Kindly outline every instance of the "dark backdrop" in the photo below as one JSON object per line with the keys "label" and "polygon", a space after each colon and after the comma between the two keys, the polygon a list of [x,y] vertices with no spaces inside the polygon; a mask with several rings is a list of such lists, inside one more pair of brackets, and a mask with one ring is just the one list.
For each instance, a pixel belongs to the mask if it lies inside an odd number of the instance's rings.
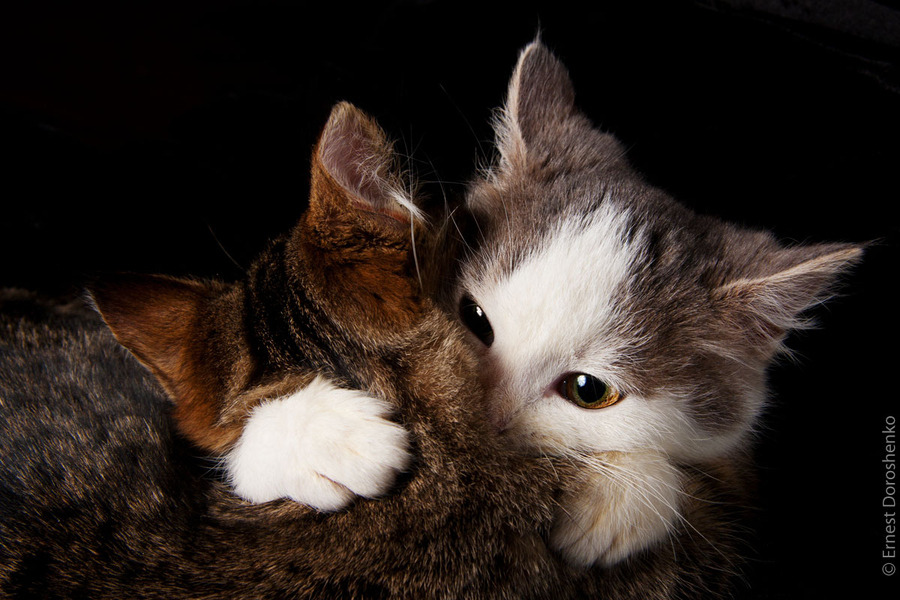
{"label": "dark backdrop", "polygon": [[772,369],[774,404],[759,437],[763,478],[757,558],[747,576],[753,598],[835,598],[841,582],[854,584],[863,598],[885,598],[900,585],[882,573],[887,535],[883,504],[890,467],[884,421],[899,414],[894,386],[898,335],[894,282],[898,274],[898,185],[900,122],[900,13],[896,2],[735,0],[493,2],[405,0],[362,4],[240,0],[68,2],[33,1],[0,12],[0,283],[63,293],[97,271],[128,270],[236,278],[268,238],[289,228],[305,206],[309,152],[333,102],[346,98],[373,114],[409,154],[432,199],[459,193],[475,162],[490,155],[489,110],[500,103],[518,50],[538,31],[570,68],[582,108],[598,123],[624,139],[638,168],[689,206],[751,226],[769,228],[790,241],[879,240],[838,298],[816,313],[822,328],[791,338],[799,361]]}

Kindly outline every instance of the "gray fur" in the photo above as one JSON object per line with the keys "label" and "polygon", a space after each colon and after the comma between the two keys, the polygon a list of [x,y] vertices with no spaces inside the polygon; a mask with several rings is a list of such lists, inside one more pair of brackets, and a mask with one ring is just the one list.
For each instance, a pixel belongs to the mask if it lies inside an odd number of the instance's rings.
{"label": "gray fur", "polygon": [[[588,466],[594,462],[628,460],[630,453],[658,452],[684,473],[706,461],[739,465],[752,446],[752,434],[767,400],[766,369],[781,351],[790,330],[809,325],[804,312],[828,298],[841,274],[861,258],[863,245],[838,243],[791,246],[780,243],[768,232],[745,229],[692,211],[646,181],[627,163],[622,145],[611,135],[596,128],[576,106],[574,88],[563,64],[538,40],[523,50],[510,82],[507,99],[495,121],[497,159],[468,189],[465,207],[451,215],[447,244],[457,243],[459,262],[446,268],[454,275],[441,297],[451,311],[468,296],[506,328],[488,348],[481,344],[486,385],[492,388],[500,423],[508,437],[543,454],[561,454],[583,463],[598,487],[607,475]],[[616,436],[614,416],[618,406],[571,417],[568,441],[560,441],[558,414],[566,400],[552,394],[553,379],[592,361],[617,377],[626,401],[647,404],[642,415],[668,414],[674,419],[647,429],[646,447],[636,447],[628,422],[623,420]],[[591,311],[574,311],[568,297],[586,297],[592,277],[597,281],[593,296],[598,305],[595,325],[570,322]],[[597,245],[565,264],[560,264],[561,247],[579,242],[588,231]],[[683,479],[670,483],[679,489],[674,520],[683,519],[685,505],[696,500],[683,497]],[[601,411],[604,437],[583,441]],[[581,504],[595,507],[611,500],[600,490]],[[503,346],[503,334],[520,328],[531,333]],[[543,261],[558,272],[558,278],[534,271]],[[608,265],[616,262],[625,272],[612,280]],[[667,541],[659,539],[634,547],[637,553]],[[528,271],[536,283],[525,291],[520,280]],[[516,323],[505,322],[506,312],[515,313]],[[595,518],[584,518],[600,530]]]}

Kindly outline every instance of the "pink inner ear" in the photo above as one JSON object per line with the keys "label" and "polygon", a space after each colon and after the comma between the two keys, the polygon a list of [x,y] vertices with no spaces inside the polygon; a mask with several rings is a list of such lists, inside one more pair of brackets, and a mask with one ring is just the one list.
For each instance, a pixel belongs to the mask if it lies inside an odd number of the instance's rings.
{"label": "pink inner ear", "polygon": [[392,145],[378,125],[361,111],[348,103],[339,103],[333,110],[320,139],[315,162],[346,192],[348,203],[363,211],[385,216],[402,224],[409,224],[411,218],[422,219],[421,214],[407,190],[404,175],[396,170]]}
{"label": "pink inner ear", "polygon": [[340,114],[332,115],[323,138],[320,153],[322,164],[337,182],[378,211],[388,202],[385,191],[386,183],[384,173],[388,167],[389,157],[385,156],[384,142],[380,137],[380,132],[371,124],[364,121],[362,116],[357,114],[353,109],[335,109]]}

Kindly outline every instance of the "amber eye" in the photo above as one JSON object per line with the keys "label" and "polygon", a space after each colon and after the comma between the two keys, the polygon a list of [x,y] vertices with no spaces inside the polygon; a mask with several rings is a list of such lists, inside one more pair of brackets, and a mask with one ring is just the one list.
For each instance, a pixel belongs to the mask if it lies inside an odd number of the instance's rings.
{"label": "amber eye", "polygon": [[593,409],[607,408],[621,400],[622,395],[618,390],[595,377],[584,373],[572,373],[563,378],[560,383],[558,391],[560,395],[582,408]]}
{"label": "amber eye", "polygon": [[491,325],[483,309],[469,296],[463,296],[460,302],[459,311],[461,320],[470,331],[483,343],[489,347],[494,342],[494,333]]}

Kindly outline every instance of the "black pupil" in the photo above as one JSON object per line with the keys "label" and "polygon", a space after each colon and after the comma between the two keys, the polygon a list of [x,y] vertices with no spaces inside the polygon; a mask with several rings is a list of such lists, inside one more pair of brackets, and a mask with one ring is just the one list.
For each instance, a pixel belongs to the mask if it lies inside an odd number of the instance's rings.
{"label": "black pupil", "polygon": [[481,307],[468,297],[463,297],[460,303],[460,316],[463,322],[470,331],[483,343],[487,346],[491,345],[494,339],[494,333],[490,323]]}
{"label": "black pupil", "polygon": [[575,375],[575,385],[578,396],[583,403],[589,404],[593,404],[603,399],[607,391],[607,385],[595,377],[585,374]]}

